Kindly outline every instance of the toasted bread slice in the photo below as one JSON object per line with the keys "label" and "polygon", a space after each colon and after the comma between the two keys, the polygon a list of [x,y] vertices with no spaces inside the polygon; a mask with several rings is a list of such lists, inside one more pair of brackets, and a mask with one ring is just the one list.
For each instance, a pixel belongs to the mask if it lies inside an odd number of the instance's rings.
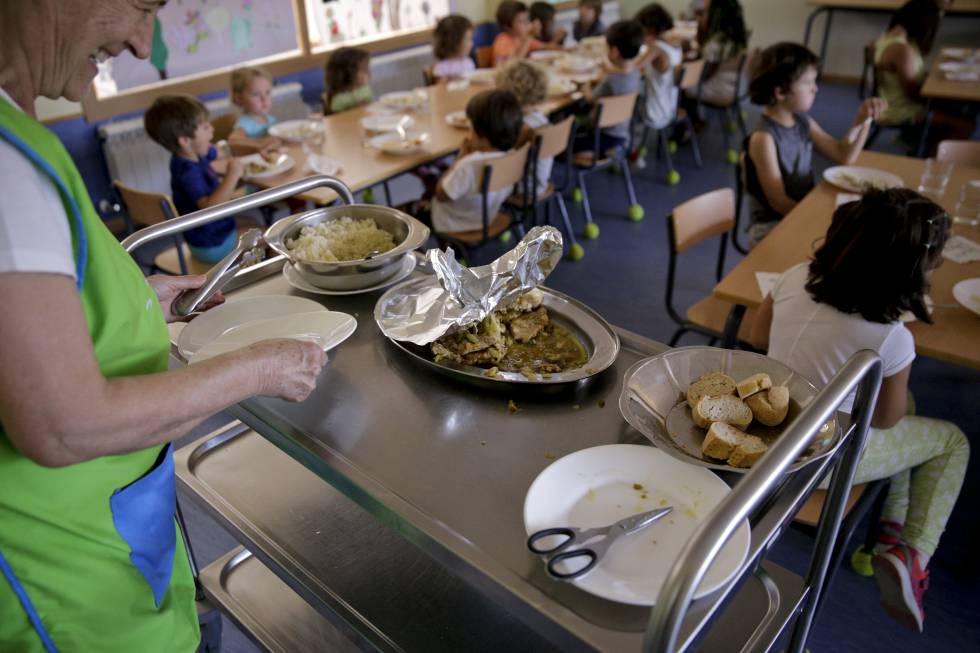
{"label": "toasted bread slice", "polygon": [[713,422],[726,422],[744,430],[752,421],[752,412],[743,401],[732,395],[724,395],[722,396],[710,396],[702,397],[692,412],[693,421],[699,428],[706,428]]}
{"label": "toasted bread slice", "polygon": [[710,426],[702,445],[702,452],[705,456],[721,460],[726,460],[732,455],[737,445],[748,435],[735,427],[723,422],[712,422]]}
{"label": "toasted bread slice", "polygon": [[717,396],[734,394],[735,390],[735,382],[733,378],[721,372],[711,372],[703,375],[689,385],[687,393],[687,400],[692,411],[703,396]]}
{"label": "toasted bread slice", "polygon": [[728,459],[728,464],[735,467],[746,468],[750,467],[760,458],[766,453],[768,447],[760,438],[750,435],[746,435],[738,444]]}
{"label": "toasted bread slice", "polygon": [[783,422],[787,415],[789,406],[789,389],[785,386],[774,386],[766,391],[760,392],[749,397],[744,401],[749,407],[755,419],[766,426],[776,426]]}
{"label": "toasted bread slice", "polygon": [[736,384],[736,390],[739,398],[744,399],[745,398],[772,387],[771,379],[768,374],[762,373],[757,373],[741,381]]}

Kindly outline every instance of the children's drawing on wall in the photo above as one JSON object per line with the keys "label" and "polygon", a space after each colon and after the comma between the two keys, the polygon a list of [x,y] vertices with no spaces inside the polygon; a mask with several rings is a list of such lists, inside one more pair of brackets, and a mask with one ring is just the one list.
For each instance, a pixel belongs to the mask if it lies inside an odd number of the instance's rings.
{"label": "children's drawing on wall", "polygon": [[449,0],[371,0],[366,3],[362,0],[305,0],[310,21],[316,32],[311,35],[311,40],[317,44],[339,43],[355,39],[380,35],[399,30],[420,28],[432,25],[441,17],[450,13]]}

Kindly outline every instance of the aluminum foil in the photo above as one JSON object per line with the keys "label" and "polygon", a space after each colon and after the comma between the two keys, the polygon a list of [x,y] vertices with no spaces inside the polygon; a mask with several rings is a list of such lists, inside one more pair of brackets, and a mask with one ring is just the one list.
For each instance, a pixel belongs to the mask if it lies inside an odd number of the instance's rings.
{"label": "aluminum foil", "polygon": [[483,319],[502,303],[510,300],[539,285],[556,266],[563,253],[562,234],[553,226],[534,227],[513,249],[490,264],[468,269],[457,262],[453,248],[428,250],[425,257],[437,276],[433,279],[416,279],[395,287],[405,292],[394,296],[386,293],[376,309],[376,320],[383,334],[392,339],[422,345],[430,343],[448,333]]}

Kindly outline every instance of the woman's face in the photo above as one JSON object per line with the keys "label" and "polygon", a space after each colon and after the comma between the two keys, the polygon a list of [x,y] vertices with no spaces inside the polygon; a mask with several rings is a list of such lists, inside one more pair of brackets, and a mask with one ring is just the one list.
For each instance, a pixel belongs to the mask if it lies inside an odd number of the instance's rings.
{"label": "woman's face", "polygon": [[69,2],[57,2],[52,14],[61,23],[53,29],[49,26],[43,32],[55,35],[57,42],[53,44],[53,60],[45,58],[42,72],[40,94],[52,98],[62,97],[79,102],[86,94],[92,80],[97,73],[97,63],[118,55],[127,49],[136,57],[143,59],[149,57],[156,14],[167,0],[73,0]]}

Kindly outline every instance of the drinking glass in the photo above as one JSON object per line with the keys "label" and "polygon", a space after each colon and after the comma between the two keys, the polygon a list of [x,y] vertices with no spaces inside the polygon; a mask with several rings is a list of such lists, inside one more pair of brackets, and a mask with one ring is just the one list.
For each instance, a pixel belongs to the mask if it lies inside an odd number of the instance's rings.
{"label": "drinking glass", "polygon": [[926,159],[922,175],[917,189],[919,193],[938,203],[941,201],[952,172],[953,163],[930,158]]}
{"label": "drinking glass", "polygon": [[311,154],[320,155],[326,140],[325,127],[321,118],[319,119],[309,119],[304,127],[302,142],[304,152],[308,158]]}
{"label": "drinking glass", "polygon": [[980,180],[972,180],[962,185],[958,199],[953,212],[953,222],[959,224],[964,224],[970,226],[980,226]]}

